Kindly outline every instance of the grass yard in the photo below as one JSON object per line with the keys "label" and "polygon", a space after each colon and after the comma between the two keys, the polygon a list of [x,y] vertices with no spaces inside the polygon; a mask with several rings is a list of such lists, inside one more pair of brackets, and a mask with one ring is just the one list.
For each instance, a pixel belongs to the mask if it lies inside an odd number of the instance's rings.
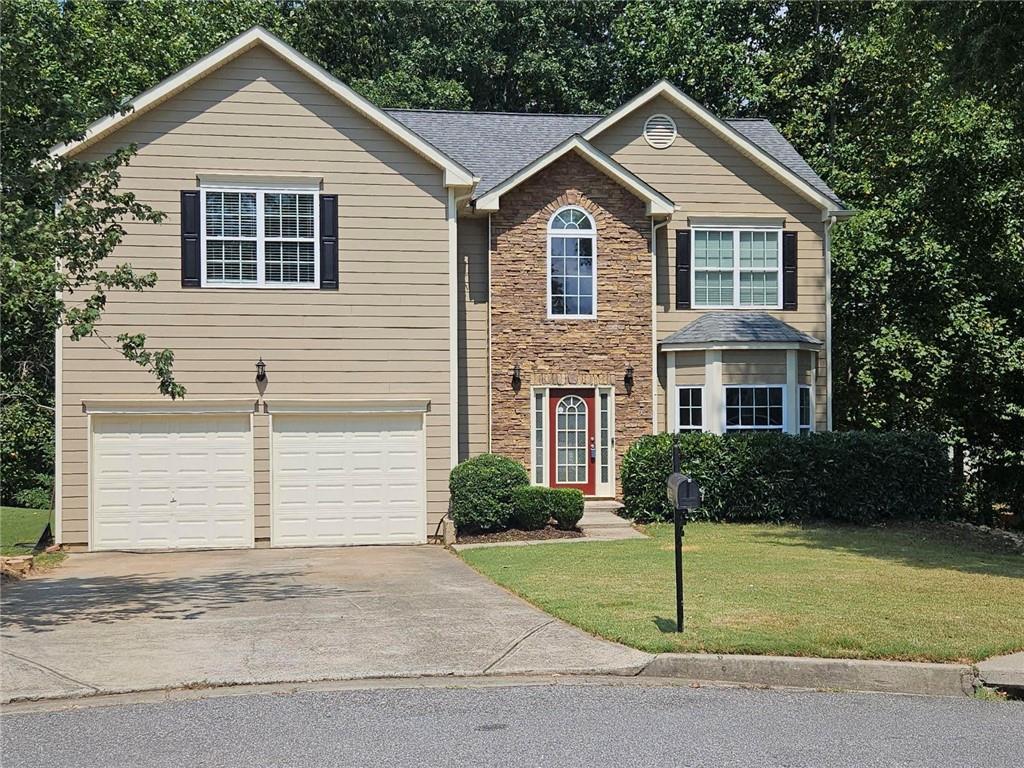
{"label": "grass yard", "polygon": [[674,563],[671,525],[649,525],[650,540],[558,544],[466,550],[460,554],[467,563],[538,607],[591,633],[650,652],[710,652],[941,661],[974,661],[1002,653],[1024,650],[1024,557],[987,551],[913,530],[827,526],[813,527],[696,523],[687,526],[684,550],[686,632],[675,634]]}
{"label": "grass yard", "polygon": [[[50,519],[50,511],[44,510],[0,506],[0,556],[31,554],[35,545]],[[66,556],[60,552],[38,555],[35,560],[36,568],[43,569],[56,565]]]}

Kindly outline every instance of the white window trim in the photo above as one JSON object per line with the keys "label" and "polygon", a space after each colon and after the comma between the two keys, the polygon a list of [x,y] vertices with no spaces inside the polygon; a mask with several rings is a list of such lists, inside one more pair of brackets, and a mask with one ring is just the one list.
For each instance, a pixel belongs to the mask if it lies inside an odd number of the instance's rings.
{"label": "white window trim", "polygon": [[[797,433],[801,434],[803,429],[807,428],[810,433],[815,432],[815,407],[814,392],[812,386],[804,384],[798,386],[797,409]],[[810,422],[806,424],[800,422],[800,393],[807,390],[809,398],[809,410]]]}
{"label": "white window trim", "polygon": [[[702,432],[706,431],[706,423],[707,403],[704,394],[704,385],[680,385],[676,387],[676,395],[674,413],[674,431],[677,433],[684,431],[689,432]],[[681,401],[678,393],[684,390],[700,390],[701,394],[701,423],[699,427],[682,427],[680,419]]]}
{"label": "white window trim", "polygon": [[[692,305],[695,310],[714,309],[742,309],[781,310],[783,306],[783,232],[782,226],[750,225],[734,225],[705,225],[693,226],[690,233],[691,243],[690,295],[692,299]],[[775,305],[757,304],[740,304],[740,274],[744,272],[755,272],[762,273],[770,271],[758,268],[740,268],[740,232],[778,232],[778,249],[777,272],[778,300]],[[696,275],[698,271],[696,266],[695,239],[697,231],[730,231],[733,236],[733,265],[732,269],[715,268],[698,270],[702,272],[731,272],[733,277],[733,302],[728,304],[698,304],[696,298]]]}
{"label": "white window trim", "polygon": [[743,431],[752,430],[788,433],[791,415],[788,411],[785,384],[746,383],[746,384],[725,385],[722,387],[723,393],[721,400],[721,410],[720,417],[722,428],[722,435],[730,432],[727,423],[727,399],[726,392],[731,389],[763,388],[783,390],[782,407],[783,415],[781,428],[777,426],[744,426],[734,431]]}
{"label": "white window trim", "polygon": [[[311,290],[320,288],[320,210],[318,185],[273,186],[254,184],[245,187],[227,184],[200,186],[200,217],[199,228],[201,251],[201,288],[260,288],[294,290]],[[208,192],[237,193],[250,193],[256,195],[256,231],[257,279],[253,281],[237,281],[207,280],[206,196]],[[266,194],[313,194],[313,214],[314,276],[312,282],[300,283],[274,282],[265,280],[265,244],[268,240],[265,235],[264,205]],[[308,238],[271,238],[269,242],[288,241],[309,241]],[[215,238],[226,239],[252,240],[240,237],[236,238]]]}
{"label": "white window trim", "polygon": [[[591,214],[579,206],[569,205],[560,208],[552,214],[548,222],[546,242],[547,254],[546,284],[547,302],[547,318],[553,320],[564,320],[597,319],[597,296],[598,262],[596,221]],[[566,237],[590,238],[592,245],[592,288],[591,292],[592,304],[592,314],[553,314],[552,309],[551,275],[552,257],[552,240],[553,236]],[[552,223],[557,215],[568,210],[575,210],[584,214],[591,223],[592,229],[590,233],[571,230],[556,230],[552,228]]]}

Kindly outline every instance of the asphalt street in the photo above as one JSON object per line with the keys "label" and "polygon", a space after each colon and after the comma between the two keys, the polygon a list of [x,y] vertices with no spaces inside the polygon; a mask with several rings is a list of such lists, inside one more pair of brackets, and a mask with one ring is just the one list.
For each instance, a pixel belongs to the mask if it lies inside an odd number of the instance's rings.
{"label": "asphalt street", "polygon": [[1024,703],[861,694],[621,685],[565,685],[324,691],[215,697],[189,701],[119,705],[35,713],[9,713],[0,718],[3,766],[151,767],[220,766],[603,766],[630,767],[827,766],[831,768],[883,766],[1020,766],[1024,748]]}

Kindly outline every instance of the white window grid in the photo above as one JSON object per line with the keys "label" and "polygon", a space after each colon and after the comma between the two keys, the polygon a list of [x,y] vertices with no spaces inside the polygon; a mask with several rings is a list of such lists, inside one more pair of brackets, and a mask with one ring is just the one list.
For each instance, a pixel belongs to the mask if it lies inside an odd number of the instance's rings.
{"label": "white window grid", "polygon": [[556,406],[555,441],[555,476],[557,484],[587,484],[589,477],[589,448],[587,444],[588,423],[589,415],[586,401],[575,395],[562,396]]}
{"label": "white window grid", "polygon": [[[267,288],[297,290],[318,289],[320,284],[320,250],[319,235],[320,229],[319,190],[306,187],[254,187],[202,186],[200,193],[201,286],[224,288]],[[255,195],[256,207],[256,236],[207,236],[207,193],[242,194]],[[267,237],[265,216],[266,204],[265,195],[301,195],[312,196],[313,222],[312,237]],[[254,242],[256,249],[256,279],[246,280],[208,279],[207,274],[207,241],[237,241]],[[266,243],[300,243],[311,243],[313,247],[313,280],[306,282],[291,282],[266,280]]]}
{"label": "white window grid", "polygon": [[[704,396],[704,388],[700,386],[677,386],[676,431],[704,431],[704,411],[705,407]],[[685,414],[687,418],[683,419]]]}
{"label": "white window grid", "polygon": [[[547,243],[547,315],[549,319],[594,319],[597,315],[597,240],[596,225],[592,216],[579,206],[565,206],[554,213],[548,222]],[[553,311],[552,275],[553,259],[552,245],[555,238],[567,240],[589,241],[591,256],[590,295],[591,313],[566,313]],[[564,214],[569,214],[576,220],[577,228],[555,228],[555,222]],[[583,224],[586,228],[580,229],[578,224]],[[565,259],[579,257],[560,257]],[[579,295],[583,292],[577,293],[568,295]]]}
{"label": "white window grid", "polygon": [[[721,418],[724,432],[729,433],[752,431],[764,431],[787,432],[788,418],[785,390],[785,385],[777,384],[743,384],[741,385],[727,385],[723,387],[722,407]],[[781,408],[781,424],[773,425],[747,425],[743,424],[730,427],[728,423],[728,393],[733,390],[759,390],[778,391],[780,395],[780,406],[767,406]],[[755,404],[754,408],[762,407]]]}
{"label": "white window grid", "polygon": [[[691,228],[691,251],[690,288],[693,308],[703,309],[751,308],[770,309],[782,309],[783,235],[783,230],[779,227],[763,227],[745,226],[737,227],[704,226]],[[732,245],[732,267],[697,267],[696,255],[697,232],[727,234],[731,235]],[[740,263],[741,234],[764,235],[776,232],[776,270],[766,269],[762,266],[752,266],[742,267]],[[774,274],[776,282],[776,300],[775,304],[755,303],[741,303],[741,276],[745,274]],[[728,303],[697,303],[697,278],[698,272],[708,274],[729,275],[731,280],[732,301]]]}

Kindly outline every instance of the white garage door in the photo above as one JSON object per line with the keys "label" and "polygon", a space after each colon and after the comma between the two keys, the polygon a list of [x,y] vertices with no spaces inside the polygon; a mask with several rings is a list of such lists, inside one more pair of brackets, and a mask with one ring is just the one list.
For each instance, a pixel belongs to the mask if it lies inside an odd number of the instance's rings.
{"label": "white garage door", "polygon": [[378,414],[278,415],[273,416],[272,451],[272,545],[287,546],[423,543],[426,539],[425,464],[421,414]]}
{"label": "white garage door", "polygon": [[94,415],[91,462],[92,480],[93,549],[147,549],[237,547],[253,547],[253,466],[250,418],[247,414],[207,414],[199,415]]}

